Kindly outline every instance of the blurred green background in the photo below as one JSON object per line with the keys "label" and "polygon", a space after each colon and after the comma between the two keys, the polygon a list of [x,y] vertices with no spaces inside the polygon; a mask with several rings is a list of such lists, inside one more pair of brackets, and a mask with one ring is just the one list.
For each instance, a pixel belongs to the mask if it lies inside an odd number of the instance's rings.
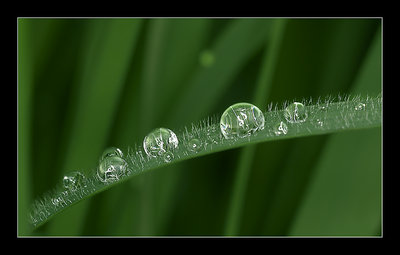
{"label": "blurred green background", "polygon": [[[86,172],[95,167],[103,150],[111,145],[122,149],[142,143],[143,137],[154,128],[163,126],[173,130],[210,116],[221,114],[229,105],[242,101],[257,103],[260,110],[266,110],[269,102],[280,103],[289,100],[342,94],[378,95],[381,91],[381,19],[275,19],[243,18],[231,19],[181,18],[133,19],[93,18],[84,19],[18,18],[18,235],[61,235],[184,236],[188,235],[217,236],[224,234],[242,148],[189,160],[140,175],[67,209],[31,233],[25,219],[31,201],[54,187],[66,173],[76,170]],[[375,236],[381,234],[381,128],[286,140],[255,145],[250,162],[242,212],[239,218],[237,235],[256,236]],[[267,84],[263,90],[258,89],[259,84]]]}

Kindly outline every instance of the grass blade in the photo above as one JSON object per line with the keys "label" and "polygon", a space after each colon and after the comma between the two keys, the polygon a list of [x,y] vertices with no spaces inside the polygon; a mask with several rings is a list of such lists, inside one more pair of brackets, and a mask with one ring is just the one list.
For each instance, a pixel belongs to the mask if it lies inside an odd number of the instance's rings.
{"label": "grass blade", "polygon": [[[70,171],[76,169],[86,169],[95,163],[105,146],[110,129],[114,114],[125,78],[137,29],[139,24],[139,20],[121,20],[88,20],[86,24],[88,31],[85,51],[82,56],[81,76],[76,86],[76,101],[71,110],[69,118],[70,126],[69,140],[65,141],[64,168]],[[85,203],[70,211],[68,215],[63,215],[67,220],[62,219],[62,217],[49,226],[49,235],[74,235],[81,233],[85,214],[89,205]],[[70,224],[73,218],[74,224]]]}
{"label": "grass blade", "polygon": [[[143,156],[140,146],[136,152],[131,150],[126,157],[131,173],[124,178],[112,183],[105,184],[100,181],[93,169],[88,179],[86,187],[79,189],[76,192],[62,193],[62,188],[57,188],[46,196],[34,203],[31,218],[33,224],[39,226],[56,214],[76,203],[126,180],[132,177],[150,170],[188,159],[239,147],[268,141],[324,134],[341,131],[377,127],[381,126],[381,108],[382,102],[380,97],[374,98],[365,98],[355,97],[353,98],[338,102],[332,102],[332,100],[327,100],[314,105],[307,105],[308,118],[305,122],[292,124],[288,123],[288,132],[284,136],[275,134],[276,124],[285,121],[283,116],[284,110],[279,110],[269,111],[265,113],[266,124],[265,129],[260,131],[254,135],[246,138],[230,139],[225,139],[220,132],[218,120],[215,120],[208,124],[205,122],[192,125],[192,129],[181,129],[177,134],[181,144],[174,153],[175,157],[171,162],[167,163],[160,159]],[[203,142],[204,149],[197,153],[190,152],[185,145],[190,135],[197,135]],[[61,197],[64,203],[53,204],[51,200],[55,197]],[[189,133],[184,130],[191,130]]]}
{"label": "grass blade", "polygon": [[18,212],[17,216],[18,228],[18,236],[21,236],[30,234],[30,228],[26,220],[26,216],[29,212],[29,205],[31,202],[31,198],[32,188],[30,184],[31,170],[30,168],[32,160],[30,156],[31,154],[31,137],[30,128],[32,124],[31,112],[32,106],[32,84],[31,53],[29,46],[31,41],[30,34],[30,23],[25,19],[18,19],[18,81],[17,93],[18,93],[17,102],[18,100],[17,111],[18,118],[17,121],[17,132],[18,138],[17,142],[18,146],[17,152],[18,157],[17,161],[18,167],[18,186],[17,190]]}
{"label": "grass blade", "polygon": [[[361,22],[346,19],[344,20],[294,20],[290,22],[285,38],[277,76],[274,82],[273,94],[271,99],[297,97],[301,95],[315,98],[332,93],[347,93],[353,81],[360,64],[377,27],[375,21]],[[289,141],[260,145],[251,182],[249,189],[249,194],[246,198],[246,210],[243,220],[241,234],[278,235],[286,235],[292,219],[301,200],[303,192],[306,188],[315,168],[315,160],[320,154],[320,150],[325,146],[328,136],[321,136],[317,138],[297,139]],[[263,155],[269,155],[267,162]]]}
{"label": "grass blade", "polygon": [[[356,133],[336,134],[329,138],[327,145],[316,167],[315,175],[304,198],[304,201],[291,227],[289,234],[294,235],[359,235],[363,236],[380,235],[380,231],[376,231],[376,222],[381,222],[381,202],[380,198],[381,192],[381,157],[380,153],[381,135],[381,129],[375,129]],[[381,83],[381,30],[379,29],[376,33],[354,84],[353,93],[365,94],[366,92],[376,94],[380,93],[380,88],[376,85]]]}
{"label": "grass blade", "polygon": [[[169,116],[169,123],[179,123],[178,120],[183,118],[190,122],[200,118],[204,118],[216,104],[230,84],[235,75],[255,52],[262,47],[270,31],[272,21],[268,20],[246,19],[233,20],[230,25],[218,39],[211,50],[215,59],[215,64],[207,68],[200,67],[194,75],[193,79],[188,86],[177,98],[179,99],[170,112],[174,112],[173,116]],[[196,107],[186,107],[194,102],[202,102],[203,106],[198,108]],[[250,36],[253,40],[247,40]]]}
{"label": "grass blade", "polygon": [[313,236],[365,236],[374,235],[376,230],[376,224],[381,215],[381,202],[380,197],[381,193],[380,162],[380,129],[373,129],[357,132],[335,134],[329,138],[316,167],[317,171],[310,184],[307,192],[289,232],[290,235]]}
{"label": "grass blade", "polygon": [[[239,161],[233,186],[232,193],[225,229],[225,235],[237,235],[239,229],[241,213],[243,207],[245,194],[252,162],[256,148],[255,146],[248,146],[250,147],[243,148],[238,160]],[[265,105],[268,97],[269,90],[272,86],[272,81],[277,59],[286,21],[284,20],[276,20],[273,26],[273,33],[271,33],[269,44],[265,52],[264,59],[254,96],[254,105]]]}

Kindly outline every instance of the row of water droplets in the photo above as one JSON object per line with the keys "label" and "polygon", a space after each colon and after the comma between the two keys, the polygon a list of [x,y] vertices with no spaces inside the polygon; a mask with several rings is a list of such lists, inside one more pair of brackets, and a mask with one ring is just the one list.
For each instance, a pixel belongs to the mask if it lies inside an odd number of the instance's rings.
{"label": "row of water droplets", "polygon": [[[265,123],[265,117],[261,110],[256,106],[249,103],[237,103],[227,108],[221,117],[219,124],[222,136],[226,139],[235,139],[248,137],[264,129]],[[143,149],[148,158],[155,158],[160,159],[164,162],[169,163],[175,158],[175,152],[179,146],[179,141],[177,135],[170,129],[161,127],[153,130],[143,139]],[[130,174],[131,172],[123,153],[119,148],[112,147],[105,150],[100,158],[97,170],[97,179],[104,183],[113,183]],[[213,130],[208,130],[206,140],[208,141],[202,141],[199,128],[192,127],[192,133],[186,130],[185,147],[189,153],[197,153],[204,149],[206,144],[218,144],[217,140],[211,136]],[[300,123],[305,121],[307,117],[307,113],[303,104],[295,102],[285,109],[284,116],[287,122],[294,123]],[[86,176],[79,171],[75,171],[63,177],[63,185],[66,190],[75,191],[81,188],[85,188],[86,182]],[[273,132],[277,135],[282,135],[287,134],[288,130],[286,122],[280,121],[273,128]],[[137,152],[137,160],[132,160],[134,166],[141,168],[145,160],[142,154]],[[204,128],[211,129],[215,127],[209,123],[205,123]]]}
{"label": "row of water droplets", "polygon": [[[198,126],[193,125],[190,133],[186,128],[181,137],[182,145],[175,133],[171,130],[163,127],[152,130],[143,140],[143,148],[138,148],[133,152],[128,150],[127,156],[118,148],[112,147],[105,150],[101,156],[94,176],[87,178],[81,171],[75,171],[64,176],[62,181],[63,191],[49,196],[52,205],[56,209],[70,204],[97,189],[99,182],[105,184],[113,183],[140,170],[145,168],[145,164],[153,159],[168,163],[174,160],[180,153],[176,153],[180,146],[186,148],[180,152],[184,155],[195,154],[200,152],[208,146],[212,147],[224,139],[229,142],[242,138],[249,138],[257,135],[258,131],[264,130],[266,123],[265,116],[258,107],[249,103],[237,103],[227,108],[219,119],[220,133],[217,125],[212,124],[212,119],[205,120]],[[268,119],[270,130],[273,135],[280,136],[288,134],[289,128],[296,124],[305,122],[310,115],[303,103],[293,102],[284,109],[282,117]],[[35,225],[50,215],[50,210],[42,200],[33,205],[38,213],[31,215],[31,220]],[[355,112],[365,111],[366,103],[356,100],[352,106]],[[318,128],[324,125],[321,116],[311,120]],[[317,104],[319,111],[326,112],[330,101],[325,104]],[[216,116],[214,123],[218,121]]]}
{"label": "row of water droplets", "polygon": [[[228,107],[221,116],[219,123],[220,130],[223,137],[228,140],[233,139],[249,137],[252,135],[257,135],[257,132],[264,129],[265,125],[265,118],[263,112],[255,105],[248,103],[238,103]],[[143,148],[148,160],[155,158],[167,163],[171,162],[175,157],[175,153],[180,145],[177,135],[170,129],[161,127],[153,130],[143,139]],[[111,183],[117,181],[131,173],[122,151],[114,146],[104,151],[99,161],[99,165],[97,169],[97,176],[100,181],[104,183]],[[285,108],[283,114],[284,120],[280,120],[275,124],[272,125],[272,132],[278,136],[287,134],[289,130],[288,124],[301,123],[305,122],[308,117],[308,113],[306,108],[303,103],[297,102],[293,102]],[[207,144],[217,144],[216,139],[211,136],[212,132],[207,132],[206,138],[200,139],[201,135],[198,128],[192,127],[192,132],[185,131],[184,136],[184,146],[189,153],[197,153],[203,150]],[[70,175],[64,176],[63,181],[64,188],[73,191],[79,188],[84,187],[86,178],[81,172],[72,172]],[[141,152],[136,151],[137,156],[137,160],[132,160],[133,166],[142,167],[145,160]],[[365,110],[365,103],[360,103],[355,104],[355,110]],[[323,121],[320,119],[316,119],[316,124],[323,127]],[[216,126],[204,124],[204,128],[211,129]],[[322,105],[318,108],[325,111],[327,106]]]}

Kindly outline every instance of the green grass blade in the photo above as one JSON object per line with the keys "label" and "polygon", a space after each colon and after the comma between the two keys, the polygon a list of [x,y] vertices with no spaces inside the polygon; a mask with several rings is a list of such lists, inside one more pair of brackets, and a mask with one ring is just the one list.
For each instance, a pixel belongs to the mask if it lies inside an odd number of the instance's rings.
{"label": "green grass blade", "polygon": [[[265,19],[261,23],[243,20],[225,20],[225,26],[221,32],[215,36],[211,35],[210,40],[202,51],[197,52],[198,56],[192,59],[196,60],[197,68],[190,73],[192,77],[187,86],[175,91],[174,96],[168,102],[177,102],[173,107],[169,107],[164,110],[163,116],[168,116],[168,118],[161,119],[160,123],[165,124],[165,126],[172,127],[178,123],[183,123],[200,118],[209,112],[227,96],[220,92],[227,89],[234,89],[235,85],[232,81],[237,74],[249,61],[254,54],[259,51],[270,33],[270,27],[271,21]],[[179,164],[169,171],[156,173],[161,176],[159,186],[166,186],[160,197],[161,204],[159,210],[164,212],[161,216],[162,226],[165,226],[166,219],[170,218],[173,208],[176,208],[178,202],[177,198],[182,187],[178,182],[184,178],[183,171],[186,167],[194,168],[189,164]],[[243,33],[247,34],[256,30],[260,31],[260,36],[254,37],[254,41],[245,40]],[[175,111],[178,104],[181,110],[190,110],[190,114],[169,114]],[[214,27],[220,24],[221,20],[211,20]],[[176,185],[165,182],[167,178],[171,179]],[[190,107],[181,107],[189,101],[191,101]],[[197,103],[199,96],[204,97],[201,103]],[[207,22],[206,27],[208,33],[210,27]]]}
{"label": "green grass blade", "polygon": [[[121,90],[124,83],[137,29],[139,24],[139,20],[129,20],[121,19],[108,21],[104,20],[90,20],[86,23],[88,31],[85,51],[82,56],[81,67],[82,72],[76,87],[76,101],[70,113],[70,128],[69,139],[66,143],[66,149],[64,157],[64,171],[87,169],[98,160],[99,155],[104,148],[109,134],[114,113],[117,106]],[[89,205],[84,203],[67,214],[61,217],[51,225],[49,231],[49,235],[75,235],[81,233],[85,214]]]}
{"label": "green grass blade", "polygon": [[[146,109],[146,114],[141,114],[141,134],[143,134],[151,128],[156,119],[157,109],[159,109],[158,105],[157,86],[160,81],[159,78],[161,71],[161,62],[165,38],[167,34],[168,21],[164,19],[156,19],[150,21],[149,28],[149,33],[146,39],[147,45],[145,54],[143,74],[140,109]],[[143,177],[141,193],[142,197],[140,206],[141,212],[141,223],[140,227],[141,233],[149,233],[153,234],[154,228],[154,179],[152,175],[147,175]]]}
{"label": "green grass blade", "polygon": [[[360,236],[381,235],[376,230],[376,222],[381,220],[381,156],[380,152],[381,138],[380,128],[356,133],[336,134],[329,138],[322,156],[318,161],[313,179],[305,196],[304,201],[291,227],[289,234],[294,235],[356,235]],[[380,94],[380,88],[376,85],[381,83],[381,30],[378,29],[356,79],[354,83],[353,93],[366,94],[364,93]]]}
{"label": "green grass blade", "polygon": [[289,235],[314,236],[365,236],[374,235],[377,221],[381,215],[381,202],[380,197],[381,193],[380,162],[380,141],[381,133],[379,128],[357,132],[335,134],[330,137],[316,166],[318,171],[313,178],[304,200],[290,229]]}
{"label": "green grass blade", "polygon": [[[346,19],[342,20],[294,20],[290,22],[285,38],[277,76],[271,99],[304,96],[317,97],[333,93],[347,93],[375,31],[377,26],[373,21],[361,22]],[[324,147],[328,136],[321,136],[317,138],[297,139],[291,141],[260,145],[258,156],[255,161],[256,166],[249,190],[249,195],[246,199],[246,210],[243,220],[241,234],[278,235],[286,235],[292,219],[296,212],[296,207],[301,204],[301,199],[315,168],[315,161]],[[276,163],[274,157],[280,158],[280,162]],[[267,161],[263,155],[269,155]]]}
{"label": "green grass blade", "polygon": [[[206,108],[210,111],[208,102],[211,102],[209,98],[202,103],[192,105],[193,115],[189,116],[183,115],[177,116],[172,114],[173,120],[170,115],[173,110],[168,104],[179,100],[188,95],[182,95],[179,91],[185,91],[186,83],[176,84],[176,80],[183,80],[191,86],[198,86],[201,91],[204,84],[198,83],[193,84],[190,78],[193,74],[195,77],[202,76],[211,80],[215,80],[219,81],[219,76],[228,77],[219,82],[213,82],[213,88],[224,87],[230,85],[228,80],[233,78],[235,74],[244,64],[238,61],[248,60],[262,45],[261,43],[248,43],[244,41],[240,35],[240,32],[263,28],[262,24],[258,24],[254,22],[249,23],[245,26],[248,30],[243,30],[243,25],[247,22],[236,22],[228,23],[228,32],[223,33],[216,38],[211,40],[212,49],[218,48],[216,55],[220,56],[221,60],[218,60],[210,66],[198,66],[198,56],[205,36],[209,29],[209,21],[201,20],[187,20],[183,21],[172,20],[168,28],[169,34],[166,43],[164,58],[160,57],[161,67],[161,72],[157,80],[159,84],[157,92],[151,96],[155,103],[152,107],[157,109],[163,118],[156,117],[157,122],[155,126],[166,126],[170,127],[179,123],[184,123],[192,119],[200,118],[200,116],[195,117],[196,112],[204,114]],[[154,219],[154,221],[165,222],[169,218],[176,203],[176,192],[179,192],[179,185],[172,184],[178,182],[181,175],[179,168],[184,168],[180,165],[177,165],[167,171],[163,172],[157,172],[151,176],[158,184],[155,199],[161,203],[156,205],[158,209],[154,211],[163,211],[158,220]],[[231,45],[237,43],[246,51],[242,56],[234,56],[233,64],[236,68],[227,68],[223,65],[231,65],[231,63],[223,61],[226,57],[231,59],[235,52],[226,49],[232,49]],[[161,232],[165,223],[157,223],[159,227]],[[224,73],[216,73],[212,68],[216,68]],[[206,91],[207,95],[214,95],[214,91]],[[263,33],[268,32],[269,26],[265,26]],[[177,62],[182,59],[186,59],[184,64]],[[181,73],[186,75],[175,76],[174,73]],[[189,74],[185,74],[185,70],[191,69],[195,69],[189,71]],[[195,100],[198,95],[189,95]],[[186,43],[192,42],[189,47]],[[220,94],[218,99],[224,96]],[[161,104],[157,108],[155,104]],[[186,31],[184,34],[179,31]],[[196,38],[200,39],[195,43]],[[216,19],[211,22],[217,22]],[[185,47],[185,51],[181,50]]]}
{"label": "green grass blade", "polygon": [[[238,168],[237,168],[233,186],[231,199],[228,212],[225,229],[225,235],[235,235],[238,233],[244,200],[251,166],[256,148],[255,146],[243,148],[238,160]],[[254,95],[254,105],[265,105],[267,100],[268,94],[271,87],[277,59],[286,21],[284,20],[276,20],[274,24],[273,30],[270,41],[264,56],[264,62],[261,68],[260,75]]]}
{"label": "green grass blade", "polygon": [[[131,173],[117,181],[106,185],[100,181],[93,170],[89,176],[86,186],[73,192],[64,192],[60,186],[46,196],[34,203],[31,218],[34,225],[39,226],[56,214],[76,203],[107,189],[132,177],[150,170],[192,158],[235,148],[247,145],[276,140],[317,135],[349,130],[356,130],[366,128],[379,127],[381,124],[381,108],[382,102],[380,97],[366,98],[355,97],[338,102],[333,102],[330,100],[313,104],[309,103],[306,107],[308,113],[308,117],[306,121],[302,123],[288,123],[288,132],[284,135],[276,135],[274,131],[278,123],[285,121],[283,116],[284,110],[270,110],[265,113],[266,124],[265,129],[260,131],[253,135],[246,138],[230,139],[225,139],[220,132],[218,120],[214,120],[210,123],[202,122],[192,125],[192,128],[184,128],[176,132],[180,141],[180,145],[174,153],[175,156],[171,162],[167,163],[160,159],[147,157],[139,147],[136,151],[130,150],[126,158]],[[202,140],[203,148],[199,153],[190,152],[185,145],[190,136],[197,136]],[[62,203],[53,204],[52,201],[56,197],[61,198]]]}
{"label": "green grass blade", "polygon": [[[195,73],[192,81],[189,83],[187,88],[177,96],[178,100],[170,111],[174,113],[172,116],[168,115],[168,123],[179,123],[178,120],[183,118],[190,122],[200,118],[206,117],[210,111],[216,106],[218,99],[222,97],[236,74],[257,50],[261,49],[270,33],[270,29],[272,21],[268,20],[246,19],[241,19],[232,21],[215,43],[210,51],[215,59],[215,63],[207,68],[201,67]],[[198,102],[202,102],[202,107],[187,107]]]}
{"label": "green grass blade", "polygon": [[34,34],[31,44],[34,54],[32,65],[34,70],[33,83],[33,94],[32,117],[34,120],[32,127],[32,144],[34,148],[40,148],[32,151],[32,170],[34,173],[32,177],[34,187],[32,195],[37,196],[41,194],[52,187],[51,185],[59,179],[63,169],[59,163],[60,157],[64,148],[59,145],[62,140],[60,132],[65,126],[69,126],[64,117],[70,105],[70,96],[73,86],[70,85],[74,82],[79,53],[77,54],[83,33],[82,21],[78,20],[69,21],[62,19],[29,19],[31,26],[31,33]]}
{"label": "green grass blade", "polygon": [[[171,126],[170,120],[163,118],[171,113],[171,102],[176,101],[176,95],[186,87],[192,76],[199,64],[198,57],[199,53],[204,46],[205,40],[209,34],[211,25],[214,20],[206,19],[172,19],[169,34],[166,42],[167,46],[165,59],[163,65],[162,81],[163,86],[159,86],[159,94],[162,95],[159,99],[158,120],[163,120],[155,124],[158,126]],[[152,209],[158,212],[163,212],[156,214],[154,219],[156,227],[155,231],[155,235],[161,235],[165,233],[167,224],[174,212],[175,207],[178,202],[177,195],[181,173],[184,168],[184,164],[176,164],[165,169],[167,171],[157,171],[153,176],[155,179],[155,208]],[[179,122],[187,122],[183,117]],[[193,107],[202,107],[202,103]]]}
{"label": "green grass blade", "polygon": [[[154,23],[150,19],[143,42],[134,58],[135,63],[132,69],[131,76],[135,79],[129,79],[117,119],[110,145],[124,146],[126,142],[138,141],[142,139],[143,135],[151,129],[149,126],[166,126],[160,122],[160,116],[165,112],[169,112],[169,102],[175,100],[175,94],[185,86],[190,75],[197,64],[197,56],[203,43],[203,38],[209,28],[210,20],[196,19],[164,19]],[[157,230],[149,232],[146,226],[148,222],[160,229],[162,224],[168,217],[167,208],[171,208],[166,197],[173,196],[169,189],[177,179],[174,175],[172,169],[168,169],[168,174],[161,172],[153,173],[149,176],[140,176],[117,191],[110,191],[114,195],[104,195],[108,200],[102,199],[97,209],[107,211],[108,202],[123,201],[118,207],[123,209],[118,209],[111,213],[115,216],[113,222],[101,229],[97,228],[97,232],[130,235],[150,234]],[[154,117],[152,123],[145,124],[138,121],[138,116],[144,111],[135,111],[135,109],[145,109],[147,114],[152,109]],[[145,213],[143,204],[149,204],[150,198],[154,200],[151,207],[145,210],[158,212],[162,206],[164,214],[152,213]],[[151,196],[147,189],[153,189],[143,182],[150,177],[152,182],[156,182],[156,188]],[[149,93],[151,102],[139,99],[135,100],[142,93]],[[152,87],[156,87],[156,93],[144,92]],[[145,195],[141,197],[136,196],[140,193]],[[161,27],[154,27],[161,22]],[[142,100],[142,107],[137,103]],[[138,213],[142,211],[143,219]],[[137,195],[132,195],[134,189]],[[151,107],[146,106],[151,103]],[[143,58],[143,66],[141,63]]]}
{"label": "green grass blade", "polygon": [[30,23],[25,19],[17,19],[18,31],[18,98],[17,113],[18,117],[17,121],[18,145],[17,154],[18,152],[18,158],[17,162],[18,166],[18,187],[17,191],[18,195],[18,213],[17,217],[18,223],[18,236],[22,236],[30,234],[30,228],[28,223],[27,225],[27,217],[29,213],[29,204],[31,203],[32,195],[31,178],[31,170],[30,168],[32,160],[30,156],[31,154],[31,137],[30,128],[32,124],[31,111],[32,107],[32,84],[31,53],[29,46],[31,41],[30,34]]}

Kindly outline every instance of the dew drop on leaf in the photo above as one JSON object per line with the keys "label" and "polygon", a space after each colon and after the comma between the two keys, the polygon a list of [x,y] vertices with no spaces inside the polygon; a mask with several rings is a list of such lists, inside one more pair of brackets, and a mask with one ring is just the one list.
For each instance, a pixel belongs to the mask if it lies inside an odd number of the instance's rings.
{"label": "dew drop on leaf", "polygon": [[364,110],[365,110],[365,106],[367,106],[365,104],[360,102],[361,103],[359,103],[355,106],[355,110],[359,111]]}
{"label": "dew drop on leaf", "polygon": [[308,115],[306,109],[306,108],[303,104],[298,102],[294,102],[287,107],[286,108],[284,112],[284,116],[287,121],[291,123],[299,123],[303,122],[307,119]]}
{"label": "dew drop on leaf", "polygon": [[73,191],[77,190],[78,188],[85,187],[86,178],[81,172],[77,171],[73,172],[71,172],[71,173],[63,177],[63,184],[64,188],[68,190]]}
{"label": "dew drop on leaf", "polygon": [[288,128],[286,124],[282,121],[281,122],[275,125],[274,129],[274,133],[277,135],[287,134],[288,130]]}
{"label": "dew drop on leaf", "polygon": [[178,146],[178,139],[175,133],[169,129],[165,128],[157,128],[148,134],[144,139],[143,143],[143,147],[147,155],[151,157],[156,157],[161,156],[167,152],[173,152]]}
{"label": "dew drop on leaf", "polygon": [[256,132],[260,130],[264,129],[265,119],[263,114],[261,110],[257,107],[251,104],[247,103],[237,103],[227,108],[221,117],[220,122],[220,128],[222,133],[226,139],[230,139],[240,137],[240,138],[247,137]]}
{"label": "dew drop on leaf", "polygon": [[127,174],[128,165],[127,164],[125,160],[120,157],[116,156],[111,156],[104,158],[100,163],[97,170],[97,174],[100,180],[103,182],[107,183],[116,181],[120,179]]}
{"label": "dew drop on leaf", "polygon": [[188,141],[187,146],[188,150],[192,152],[199,152],[201,150],[201,146],[202,146],[201,140],[200,140],[196,138],[193,138]]}
{"label": "dew drop on leaf", "polygon": [[109,157],[115,156],[123,158],[121,157],[123,157],[123,153],[119,148],[113,147],[109,147],[111,148],[107,148],[103,153],[100,160],[101,162],[104,158]]}
{"label": "dew drop on leaf", "polygon": [[163,158],[164,162],[168,163],[172,161],[174,157],[174,154],[173,153],[168,151],[169,152],[165,152],[163,155]]}

